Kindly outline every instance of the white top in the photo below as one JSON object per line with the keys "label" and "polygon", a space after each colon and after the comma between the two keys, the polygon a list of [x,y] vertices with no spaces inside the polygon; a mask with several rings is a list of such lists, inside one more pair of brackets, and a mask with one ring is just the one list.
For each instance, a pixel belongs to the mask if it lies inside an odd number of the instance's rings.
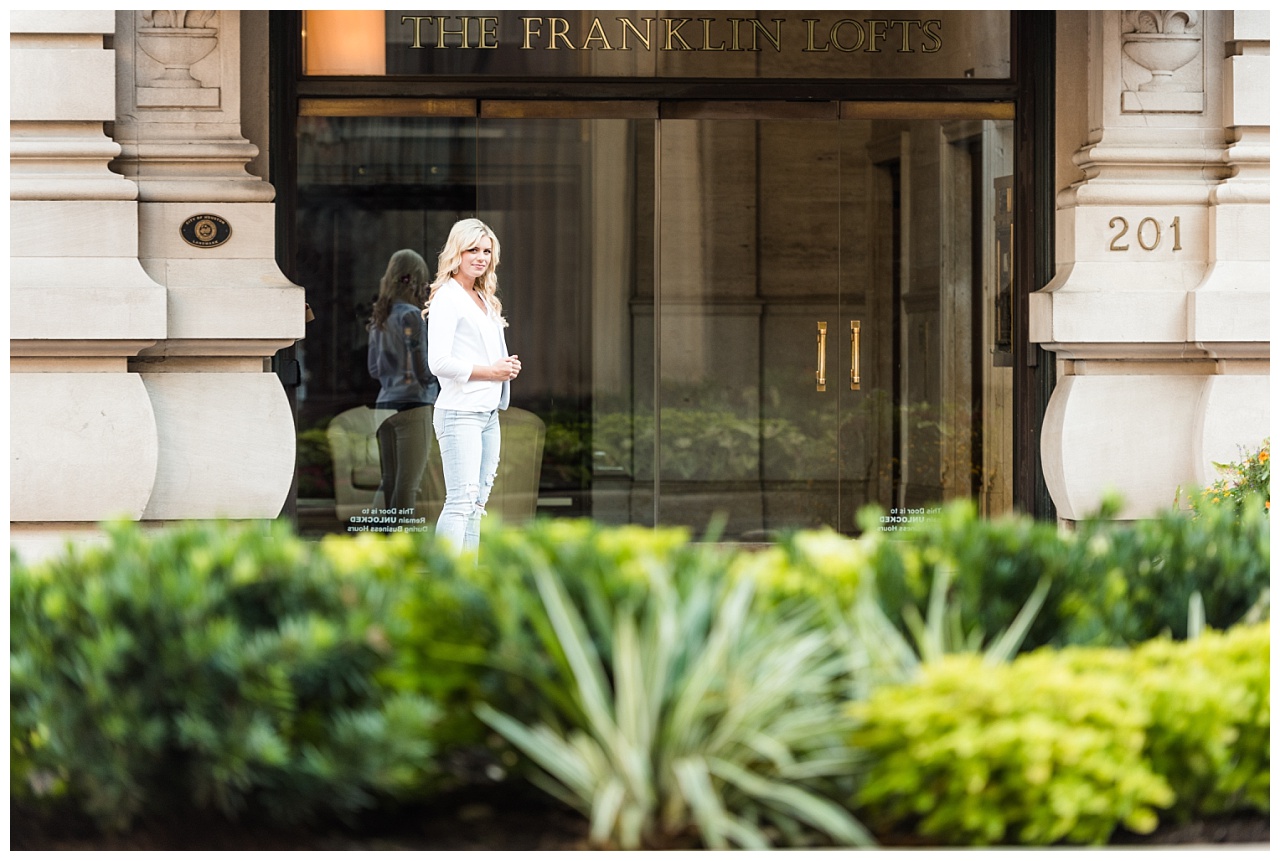
{"label": "white top", "polygon": [[502,323],[492,310],[482,311],[472,299],[470,293],[455,280],[451,279],[442,285],[431,300],[427,317],[428,337],[428,362],[430,369],[439,379],[441,389],[435,404],[436,409],[483,412],[506,408],[509,397],[509,383],[469,379],[475,365],[492,365],[507,355]]}

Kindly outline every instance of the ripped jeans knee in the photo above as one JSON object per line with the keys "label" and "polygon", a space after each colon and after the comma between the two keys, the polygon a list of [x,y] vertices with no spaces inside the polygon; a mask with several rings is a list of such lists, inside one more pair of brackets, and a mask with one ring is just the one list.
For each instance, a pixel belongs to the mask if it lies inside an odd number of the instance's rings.
{"label": "ripped jeans knee", "polygon": [[[483,516],[487,513],[486,510],[488,491],[481,495],[481,485],[474,484],[470,484],[465,487],[464,496],[468,514],[475,516]],[[492,486],[492,480],[488,485],[489,490]]]}
{"label": "ripped jeans knee", "polygon": [[487,501],[481,494],[481,484],[466,484],[455,493],[447,493],[441,513],[442,518],[456,518],[467,519],[484,515]]}

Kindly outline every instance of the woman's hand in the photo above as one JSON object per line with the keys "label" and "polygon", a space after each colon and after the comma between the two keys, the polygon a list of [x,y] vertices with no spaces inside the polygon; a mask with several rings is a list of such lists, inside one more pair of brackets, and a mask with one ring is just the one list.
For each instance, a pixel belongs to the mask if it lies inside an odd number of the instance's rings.
{"label": "woman's hand", "polygon": [[495,366],[498,370],[500,380],[504,381],[513,380],[517,377],[521,369],[521,364],[517,355],[511,355],[499,361]]}
{"label": "woman's hand", "polygon": [[476,366],[473,371],[471,379],[476,379],[501,382],[513,380],[518,376],[521,369],[521,364],[516,354],[502,359],[490,366]]}

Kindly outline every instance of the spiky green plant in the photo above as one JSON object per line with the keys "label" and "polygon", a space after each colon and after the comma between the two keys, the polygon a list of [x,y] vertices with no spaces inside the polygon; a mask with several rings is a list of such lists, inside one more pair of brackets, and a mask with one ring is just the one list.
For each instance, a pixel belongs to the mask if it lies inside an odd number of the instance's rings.
{"label": "spiky green plant", "polygon": [[643,600],[614,605],[607,661],[601,658],[582,615],[557,575],[546,565],[534,567],[537,601],[529,611],[544,617],[535,627],[553,640],[545,650],[558,657],[559,679],[574,707],[531,725],[483,704],[478,714],[541,768],[532,778],[589,817],[593,844],[629,849],[678,845],[695,839],[708,848],[762,848],[820,842],[848,845],[869,845],[869,835],[843,807],[831,800],[854,772],[854,754],[842,741],[849,724],[842,695],[846,662],[818,621],[812,603],[755,613],[754,584],[745,578],[733,583],[711,571],[678,587],[672,578],[655,571]]}
{"label": "spiky green plant", "polygon": [[950,589],[951,576],[949,567],[939,566],[935,571],[926,612],[922,617],[914,605],[906,605],[902,610],[908,634],[904,635],[877,600],[862,600],[845,609],[827,601],[827,620],[834,639],[842,648],[848,662],[849,700],[862,700],[884,686],[898,685],[914,680],[925,666],[954,655],[976,655],[987,665],[1006,663],[1017,655],[1050,589],[1050,581],[1046,576],[1041,579],[1010,625],[992,635],[964,619],[961,606]]}
{"label": "spiky green plant", "polygon": [[916,653],[922,662],[935,661],[948,654],[981,652],[986,663],[1007,662],[1017,653],[1048,593],[1050,582],[1047,577],[1041,577],[1035,588],[1010,625],[988,641],[988,634],[979,627],[965,628],[960,605],[948,600],[948,591],[953,576],[949,567],[940,565],[936,570],[926,614],[923,618],[914,605],[907,605],[903,610],[906,624],[912,635]]}

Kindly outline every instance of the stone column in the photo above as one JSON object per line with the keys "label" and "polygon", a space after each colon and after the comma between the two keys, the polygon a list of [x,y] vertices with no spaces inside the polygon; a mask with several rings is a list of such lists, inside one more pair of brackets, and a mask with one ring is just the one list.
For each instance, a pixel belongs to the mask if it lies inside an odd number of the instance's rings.
{"label": "stone column", "polygon": [[10,287],[11,537],[14,543],[75,531],[75,527],[114,517],[140,518],[149,502],[157,470],[159,444],[155,415],[141,376],[128,371],[129,358],[166,338],[166,294],[138,263],[137,185],[107,169],[121,148],[104,134],[104,124],[115,117],[115,57],[108,41],[115,27],[112,11],[11,11]]}
{"label": "stone column", "polygon": [[1221,97],[1227,145],[1222,157],[1229,176],[1211,191],[1209,213],[1209,272],[1188,298],[1189,340],[1217,359],[1218,373],[1207,379],[1197,410],[1192,464],[1197,485],[1204,486],[1221,477],[1213,463],[1239,460],[1241,445],[1253,447],[1269,433],[1270,206],[1269,151],[1269,11],[1238,10],[1228,14]]}
{"label": "stone column", "polygon": [[117,89],[115,139],[123,149],[112,165],[139,188],[139,258],[147,273],[168,291],[167,334],[130,364],[144,382],[157,416],[159,451],[155,485],[143,517],[152,520],[223,517],[270,518],[279,515],[294,473],[295,433],[291,409],[280,381],[270,370],[270,356],[304,334],[304,289],[288,281],[275,262],[273,187],[245,170],[259,150],[240,134],[240,12],[222,11],[116,11]]}
{"label": "stone column", "polygon": [[[1056,277],[1031,297],[1031,339],[1057,354],[1059,378],[1044,421],[1042,451],[1047,483],[1061,518],[1074,521],[1094,511],[1109,490],[1123,496],[1122,518],[1144,517],[1174,505],[1179,494],[1213,479],[1211,460],[1236,459],[1240,446],[1256,446],[1268,433],[1268,144],[1265,24],[1230,12],[1164,11],[1061,13],[1087,15],[1086,44],[1060,47],[1059,55],[1080,58],[1059,65],[1060,80],[1086,85],[1087,124],[1059,114],[1059,127],[1088,129],[1074,158],[1080,178],[1058,194]],[[1263,89],[1260,104],[1243,87]]]}

